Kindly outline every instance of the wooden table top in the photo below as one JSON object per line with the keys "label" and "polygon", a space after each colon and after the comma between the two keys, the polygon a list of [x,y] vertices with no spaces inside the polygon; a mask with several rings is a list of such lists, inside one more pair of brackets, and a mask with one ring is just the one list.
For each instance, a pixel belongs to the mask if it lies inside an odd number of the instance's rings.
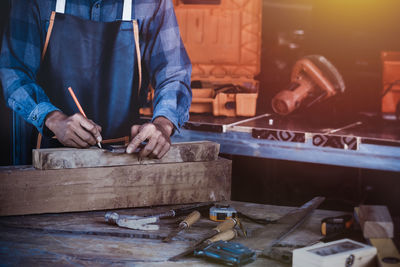
{"label": "wooden table top", "polygon": [[[104,216],[107,211],[88,212],[0,217],[0,263],[7,265],[34,265],[38,266],[51,265],[98,266],[145,266],[220,266],[195,257],[187,257],[177,262],[168,262],[167,259],[185,250],[218,224],[204,217],[187,231],[173,239],[172,243],[164,243],[160,240],[177,227],[178,220],[174,219],[163,219],[160,223],[160,231],[142,231],[126,229],[105,223]],[[322,218],[343,214],[343,212],[316,210],[304,224],[279,243],[278,249],[289,250],[307,245],[320,239],[320,223]],[[288,207],[239,202],[229,202],[238,211],[258,218],[277,219],[296,207]],[[262,228],[272,233],[280,227],[276,224],[261,225],[242,220],[249,234],[246,240],[241,233],[234,241],[249,245],[255,230]],[[159,207],[116,210],[120,214],[134,215],[155,214],[172,209],[178,206],[163,206]],[[271,259],[260,257],[246,266],[291,266]]]}

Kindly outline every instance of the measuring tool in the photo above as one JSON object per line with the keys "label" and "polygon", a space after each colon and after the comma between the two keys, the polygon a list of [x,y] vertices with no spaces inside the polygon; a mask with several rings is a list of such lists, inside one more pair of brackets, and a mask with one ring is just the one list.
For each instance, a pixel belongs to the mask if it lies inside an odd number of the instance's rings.
{"label": "measuring tool", "polygon": [[325,236],[327,236],[333,234],[341,233],[347,231],[351,229],[354,223],[353,216],[349,214],[344,215],[325,218],[321,221],[321,234]]}
{"label": "measuring tool", "polygon": [[231,218],[236,218],[237,216],[237,211],[232,207],[230,205],[216,204],[216,205],[210,208],[210,219],[213,221],[221,222]]}

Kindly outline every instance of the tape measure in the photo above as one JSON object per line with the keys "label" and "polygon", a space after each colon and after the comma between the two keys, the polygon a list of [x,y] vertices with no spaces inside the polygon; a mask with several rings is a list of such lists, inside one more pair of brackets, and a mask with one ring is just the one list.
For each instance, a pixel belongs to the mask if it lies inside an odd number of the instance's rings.
{"label": "tape measure", "polygon": [[325,236],[333,234],[341,233],[349,230],[352,228],[354,221],[353,216],[349,214],[345,215],[325,218],[321,221],[321,234]]}
{"label": "tape measure", "polygon": [[221,222],[231,218],[236,218],[237,216],[237,212],[234,208],[229,205],[216,204],[216,205],[210,208],[210,219],[213,221]]}

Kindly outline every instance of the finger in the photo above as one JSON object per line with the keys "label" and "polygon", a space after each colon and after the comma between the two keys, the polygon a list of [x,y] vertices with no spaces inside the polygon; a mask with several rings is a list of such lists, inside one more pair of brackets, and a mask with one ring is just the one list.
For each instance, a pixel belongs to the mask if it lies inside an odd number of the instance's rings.
{"label": "finger", "polygon": [[156,147],[153,150],[151,154],[152,157],[155,158],[159,158],[159,155],[163,148],[165,144],[166,143],[168,142],[166,138],[161,134],[160,135],[158,138]]}
{"label": "finger", "polygon": [[64,143],[62,144],[68,147],[81,148],[78,144],[71,139],[68,140]]}
{"label": "finger", "polygon": [[70,136],[70,140],[74,142],[78,145],[78,148],[86,148],[90,145],[85,141],[83,140],[75,133]]}
{"label": "finger", "polygon": [[160,134],[158,131],[151,136],[150,137],[148,142],[144,148],[140,150],[139,157],[141,157],[141,158],[149,156],[154,150],[158,145],[158,138]]}
{"label": "finger", "polygon": [[82,127],[93,135],[97,143],[102,141],[102,137],[99,130],[96,126],[98,124],[94,123],[93,123],[89,120],[83,117],[80,118],[79,122]]}
{"label": "finger", "polygon": [[[96,143],[96,141],[94,137],[90,132],[86,131],[86,129],[82,128],[80,124],[78,125],[74,125],[73,127],[73,131],[80,141],[82,141],[87,144],[84,146],[86,147],[90,145],[95,145]],[[79,142],[78,144],[80,144]]]}
{"label": "finger", "polygon": [[157,157],[160,159],[161,158],[170,150],[171,144],[169,142],[165,143],[165,144],[160,152]]}
{"label": "finger", "polygon": [[103,131],[102,130],[102,127],[94,122],[94,121],[89,119],[90,122],[95,125],[99,132]]}
{"label": "finger", "polygon": [[152,129],[152,128],[156,129],[154,128],[156,127],[148,127],[152,125],[148,124],[141,127],[140,126],[137,130],[135,126],[132,127],[131,131],[134,135],[133,134],[133,138],[125,151],[129,154],[133,153],[140,145],[143,142],[150,136]]}

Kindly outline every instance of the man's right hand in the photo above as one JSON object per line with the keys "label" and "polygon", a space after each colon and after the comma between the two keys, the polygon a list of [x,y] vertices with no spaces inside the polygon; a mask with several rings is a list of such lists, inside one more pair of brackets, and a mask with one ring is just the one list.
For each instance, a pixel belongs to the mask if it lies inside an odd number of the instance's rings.
{"label": "man's right hand", "polygon": [[77,113],[69,117],[63,113],[59,111],[52,111],[47,117],[45,121],[45,125],[54,133],[56,137],[64,146],[80,148],[85,148],[95,144],[102,141],[101,133],[101,127],[92,121],[86,118],[79,113]]}

